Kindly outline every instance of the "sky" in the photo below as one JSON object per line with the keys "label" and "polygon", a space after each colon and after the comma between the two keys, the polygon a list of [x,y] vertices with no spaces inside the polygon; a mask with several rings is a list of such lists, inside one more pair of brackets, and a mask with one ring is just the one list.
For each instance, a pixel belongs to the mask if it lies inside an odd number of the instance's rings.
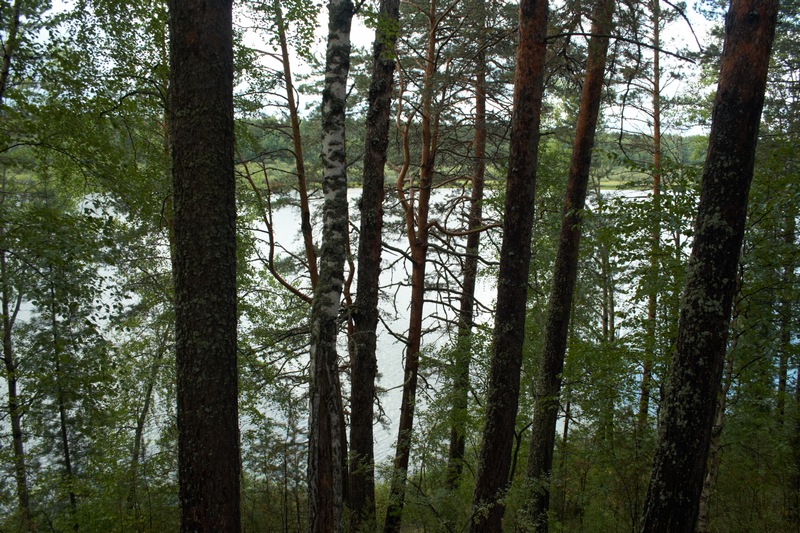
{"label": "sky", "polygon": [[[685,47],[692,51],[699,51],[698,41],[704,43],[713,24],[694,11],[691,7],[687,7],[687,15],[689,22],[680,17],[662,29],[662,49],[669,50]],[[690,90],[691,78],[687,80],[670,79],[669,73],[671,69],[691,70],[691,66],[674,58],[662,55],[662,64],[666,73],[661,77],[665,85],[663,89],[665,96],[672,96],[682,91]],[[327,29],[327,2],[319,0],[320,9],[318,14],[315,34],[316,44],[316,56],[320,64],[324,64],[324,59]],[[361,16],[355,16],[351,36],[354,47],[371,50],[374,37],[374,30],[367,28]],[[319,103],[319,95],[300,95],[300,109],[306,112]],[[293,73],[296,78],[311,73],[311,68],[296,57],[292,65]],[[252,35],[245,41],[249,45],[259,49],[266,46],[260,36]],[[688,133],[702,133],[702,126],[688,128]],[[271,68],[279,69],[280,65],[272,59]],[[628,129],[637,130],[633,120]],[[662,4],[666,9],[668,5],[662,0]],[[642,129],[646,129],[646,124],[642,124]]]}

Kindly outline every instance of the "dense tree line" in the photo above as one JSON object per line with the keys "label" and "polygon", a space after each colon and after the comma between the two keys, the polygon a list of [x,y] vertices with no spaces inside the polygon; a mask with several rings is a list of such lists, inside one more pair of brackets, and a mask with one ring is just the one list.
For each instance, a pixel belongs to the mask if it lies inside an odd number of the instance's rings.
{"label": "dense tree line", "polygon": [[[798,248],[798,11],[794,1],[742,0],[703,8],[715,31],[679,43],[672,35],[697,17],[682,3],[599,0],[595,2],[389,0],[327,3],[327,35],[318,38],[319,6],[312,2],[143,2],[79,0],[54,7],[40,0],[14,0],[0,5],[3,60],[0,76],[0,287],[3,341],[1,530],[110,531],[425,531],[796,530],[800,521],[800,396]],[[359,50],[350,30],[363,21],[373,35],[370,50]],[[389,429],[392,450],[375,448]]]}

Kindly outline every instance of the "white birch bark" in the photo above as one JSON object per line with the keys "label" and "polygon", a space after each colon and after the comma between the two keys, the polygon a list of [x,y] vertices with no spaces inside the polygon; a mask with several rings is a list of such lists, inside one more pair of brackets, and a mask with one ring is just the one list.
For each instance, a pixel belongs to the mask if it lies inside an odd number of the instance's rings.
{"label": "white birch bark", "polygon": [[346,254],[347,210],[347,186],[345,152],[345,125],[346,87],[349,68],[350,42],[350,30],[354,7],[350,0],[330,0],[329,5],[329,30],[322,106],[323,128],[322,151],[324,200],[322,246],[319,258],[319,278],[314,293],[311,317],[309,458],[308,462],[309,530],[313,532],[341,532],[343,484],[341,433],[340,418],[341,405],[336,344],[338,326],[337,321],[344,278],[344,263]]}

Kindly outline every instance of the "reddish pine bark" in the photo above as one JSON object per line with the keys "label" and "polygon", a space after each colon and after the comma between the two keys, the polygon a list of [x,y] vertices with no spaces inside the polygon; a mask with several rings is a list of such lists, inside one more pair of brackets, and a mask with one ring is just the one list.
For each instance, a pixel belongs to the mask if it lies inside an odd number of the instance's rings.
{"label": "reddish pine bark", "polygon": [[490,533],[500,531],[504,506],[501,499],[507,489],[518,402],[524,336],[529,267],[531,255],[531,242],[541,110],[543,91],[548,9],[547,0],[522,0],[520,4],[519,42],[517,50],[510,150],[499,274],[493,350],[486,407],[486,416],[473,501],[474,514],[470,531]]}
{"label": "reddish pine bark", "polygon": [[647,318],[645,322],[645,343],[636,430],[636,447],[640,445],[648,423],[650,398],[652,385],[652,367],[655,360],[656,342],[656,327],[658,296],[657,283],[659,272],[659,265],[661,230],[661,201],[660,197],[662,165],[661,129],[660,54],[660,29],[661,19],[660,0],[653,0],[651,21],[653,25],[653,77],[652,81],[653,157],[653,202],[654,220],[650,229],[650,237],[651,245],[647,283]]}
{"label": "reddish pine bark", "polygon": [[404,211],[412,264],[409,326],[405,356],[404,379],[396,450],[384,526],[384,533],[395,533],[400,531],[405,495],[416,403],[419,361],[422,337],[422,328],[425,288],[425,274],[429,236],[429,210],[437,143],[432,107],[434,76],[436,72],[437,58],[436,35],[441,18],[437,10],[437,0],[430,0],[427,16],[429,23],[421,108],[421,134],[422,140],[417,201],[409,201],[402,189],[402,172],[397,184]]}
{"label": "reddish pine bark", "polygon": [[[465,429],[467,417],[472,330],[474,326],[475,292],[477,277],[480,240],[480,227],[482,223],[482,211],[486,164],[485,157],[487,136],[486,117],[486,55],[483,37],[480,37],[475,69],[475,115],[473,145],[474,167],[468,224],[470,232],[467,237],[463,270],[462,294],[460,298],[459,309],[458,337],[454,365],[452,418],[446,482],[449,488],[456,488],[462,473],[465,450]],[[486,8],[484,0],[479,0],[477,4],[477,15],[480,19],[478,28],[483,36],[485,30]]]}
{"label": "reddish pine bark", "polygon": [[599,114],[608,46],[614,8],[614,0],[598,0],[595,6],[584,81],[563,210],[563,215],[547,312],[544,340],[536,386],[536,400],[531,435],[529,459],[526,480],[531,490],[526,508],[534,530],[547,533],[550,493],[550,477],[552,470],[556,425],[560,403],[561,379],[567,345],[569,323],[577,274],[581,227],[588,185],[595,135]]}
{"label": "reddish pine bark", "polygon": [[295,97],[295,89],[293,82],[288,45],[286,35],[286,27],[283,17],[283,12],[279,0],[275,0],[273,5],[276,18],[276,23],[281,51],[285,87],[287,95],[287,104],[292,132],[293,152],[298,182],[298,189],[301,213],[301,231],[312,290],[317,286],[318,278],[317,259],[313,239],[309,201],[299,117]]}
{"label": "reddish pine bark", "polygon": [[687,268],[687,280],[681,304],[678,337],[665,397],[662,425],[646,500],[642,532],[692,531],[696,522],[725,354],[740,251],[743,239],[749,189],[753,174],[756,141],[764,97],[767,71],[778,11],[778,0],[733,0],[726,21],[726,36],[706,162],[703,174],[693,248]]}

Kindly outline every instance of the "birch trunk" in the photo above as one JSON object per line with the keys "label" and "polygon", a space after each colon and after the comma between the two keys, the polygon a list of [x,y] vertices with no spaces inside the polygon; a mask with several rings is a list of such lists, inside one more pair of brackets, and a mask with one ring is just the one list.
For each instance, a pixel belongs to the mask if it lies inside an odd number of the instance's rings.
{"label": "birch trunk", "polygon": [[345,133],[346,87],[349,72],[350,48],[350,31],[354,7],[350,0],[331,0],[328,7],[329,17],[325,78],[322,100],[323,225],[322,244],[320,254],[319,277],[314,293],[311,316],[309,455],[308,463],[309,532],[341,532],[344,475],[341,463],[345,452],[342,448],[341,403],[339,379],[339,364],[336,346],[338,327],[337,320],[344,281],[344,267],[348,227],[346,163],[345,156]]}

